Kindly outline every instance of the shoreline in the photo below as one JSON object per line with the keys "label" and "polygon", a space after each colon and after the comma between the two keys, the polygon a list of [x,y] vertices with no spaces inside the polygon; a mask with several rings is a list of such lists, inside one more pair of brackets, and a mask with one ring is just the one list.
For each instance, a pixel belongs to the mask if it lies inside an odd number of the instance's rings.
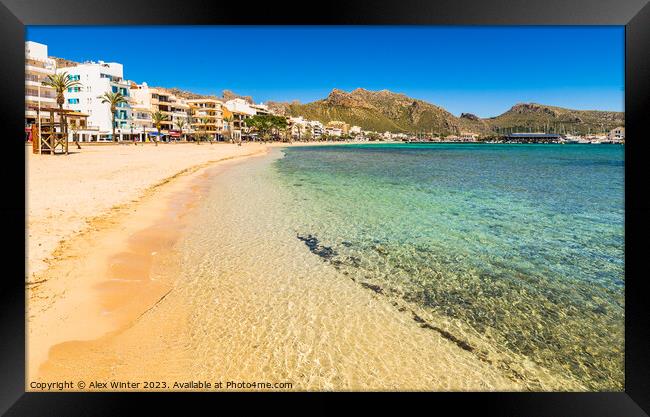
{"label": "shoreline", "polygon": [[[105,143],[91,144],[79,150],[73,149],[69,155],[45,155],[33,154],[31,146],[25,148],[26,168],[27,246],[26,285],[39,284],[35,276],[43,272],[56,262],[61,246],[75,235],[92,230],[95,222],[101,222],[105,216],[114,210],[127,207],[168,182],[202,168],[234,157],[253,156],[260,152],[268,152],[270,148],[297,146],[324,146],[332,143],[307,142],[303,143],[248,143],[241,146],[229,143],[199,144],[189,143],[160,144],[160,146]],[[178,161],[186,157],[189,161]]]}
{"label": "shoreline", "polygon": [[[208,173],[222,170],[228,165],[247,159],[266,155],[271,149],[295,146],[322,146],[330,143],[309,142],[297,143],[246,144],[240,147],[232,144],[172,144],[171,151],[184,151],[177,147],[189,147],[193,150],[217,150],[224,145],[235,150],[216,159],[203,160],[172,172],[166,176],[153,178],[146,188],[133,189],[129,195],[120,199],[113,199],[100,214],[79,218],[56,236],[47,235],[50,230],[33,230],[40,219],[28,216],[28,248],[33,249],[32,235],[47,239],[51,252],[40,251],[36,256],[29,251],[26,273],[26,334],[27,378],[34,378],[52,346],[69,341],[92,340],[110,335],[132,319],[134,313],[141,312],[165,295],[170,283],[161,283],[142,291],[140,302],[118,306],[127,309],[122,318],[107,320],[104,313],[88,300],[96,301],[97,287],[103,285],[105,293],[116,292],[117,282],[136,283],[134,276],[150,273],[153,265],[151,253],[156,253],[163,249],[170,250],[184,225],[181,219],[202,195]],[[41,164],[43,159],[63,164],[72,164],[71,156],[33,155],[29,146],[27,159],[38,157],[27,164]],[[126,149],[156,151],[155,147],[103,144],[97,148],[113,154]],[[134,241],[157,250],[129,247],[130,240]],[[74,321],[69,327],[57,326],[57,320]],[[112,246],[125,247],[131,251],[109,252]],[[83,324],[88,315],[95,316],[97,322]],[[153,245],[152,239],[166,240],[162,246]],[[26,197],[28,201],[35,191],[31,186]],[[55,336],[45,329],[58,328]],[[85,195],[84,200],[94,199],[94,195]],[[96,272],[106,270],[102,277]],[[161,143],[160,149],[170,145]],[[104,305],[112,303],[106,299]]]}
{"label": "shoreline", "polygon": [[[259,200],[270,200],[275,191],[256,183],[244,184],[251,169],[257,177],[261,166],[272,160],[267,151],[262,158],[246,157],[220,162],[169,182],[162,188],[141,199],[124,219],[120,210],[98,228],[75,239],[74,251],[47,270],[56,279],[28,292],[32,294],[59,289],[61,296],[51,293],[51,306],[47,306],[47,298],[30,298],[29,321],[27,391],[31,380],[43,382],[73,378],[105,380],[152,380],[183,381],[188,379],[262,381],[272,376],[274,382],[294,381],[293,390],[331,389],[396,389],[402,381],[409,390],[520,390],[524,387],[506,378],[447,339],[418,325],[398,311],[386,300],[341,276],[310,253],[303,243],[289,235],[275,236],[265,244],[271,252],[256,247],[247,257],[244,246],[231,247],[276,229],[271,218],[262,229],[251,220],[230,224],[233,213],[239,213],[241,201],[235,201],[239,192],[270,193]],[[188,244],[181,236],[205,240],[200,235],[212,236],[201,220],[215,209],[209,205],[216,194],[225,200],[219,204],[225,229],[218,232],[215,265],[205,270],[217,274],[211,284],[198,280],[202,272],[186,268],[206,260],[201,256],[185,265]],[[162,214],[143,224],[137,218],[157,209]],[[106,274],[87,279],[90,272],[103,267]],[[206,303],[215,295],[219,301],[214,312]],[[225,358],[241,364],[235,367],[222,363]],[[283,364],[269,365],[279,353]],[[228,317],[228,312],[239,311],[234,323]],[[251,211],[244,216],[257,219],[259,213]],[[205,355],[207,351],[218,349],[201,360],[195,355]],[[204,323],[210,323],[210,329],[200,330]],[[258,262],[270,264],[262,271]],[[293,342],[282,342],[289,334]],[[274,209],[272,217],[283,215]],[[56,335],[46,332],[57,327]],[[37,312],[32,307],[46,307]]]}
{"label": "shoreline", "polygon": [[[27,315],[26,326],[27,376],[33,378],[38,368],[45,360],[51,347],[67,340],[87,340],[103,336],[117,329],[147,307],[169,287],[169,283],[156,283],[139,287],[139,300],[121,304],[119,294],[121,290],[123,298],[128,295],[119,286],[126,283],[131,293],[134,283],[142,281],[142,275],[148,275],[154,267],[153,257],[170,249],[184,225],[182,217],[200,195],[200,179],[205,177],[205,171],[244,159],[264,155],[268,152],[267,147],[260,147],[247,153],[231,155],[190,166],[160,180],[145,189],[134,199],[116,204],[99,215],[82,219],[86,227],[61,239],[51,254],[46,268],[29,272],[33,280],[26,281]],[[120,310],[120,317],[109,317],[105,309]],[[95,305],[101,292],[106,295],[99,305]],[[89,315],[95,319],[86,324]]]}
{"label": "shoreline", "polygon": [[[165,380],[170,382],[201,378],[207,380],[230,378],[259,381],[272,374],[276,381],[299,380],[290,390],[338,389],[489,390],[526,391],[526,384],[507,377],[493,365],[468,352],[458,341],[422,325],[386,298],[341,275],[312,254],[306,246],[283,228],[285,200],[274,198],[279,191],[263,181],[264,167],[278,157],[278,149],[293,145],[277,144],[257,153],[196,165],[165,179],[138,199],[91,223],[90,229],[61,244],[62,256],[45,271],[50,280],[27,290],[29,299],[27,383],[78,378],[104,380]],[[263,359],[282,355],[282,362],[272,366]],[[281,335],[295,337],[294,344],[274,339]],[[295,361],[303,355],[315,357],[305,362]],[[208,262],[207,269],[194,269],[194,265]],[[210,221],[215,211],[219,213],[218,222]],[[220,360],[235,361],[224,368]],[[227,317],[236,311],[235,323]],[[126,390],[142,390],[141,385]],[[360,368],[364,377],[354,374]]]}

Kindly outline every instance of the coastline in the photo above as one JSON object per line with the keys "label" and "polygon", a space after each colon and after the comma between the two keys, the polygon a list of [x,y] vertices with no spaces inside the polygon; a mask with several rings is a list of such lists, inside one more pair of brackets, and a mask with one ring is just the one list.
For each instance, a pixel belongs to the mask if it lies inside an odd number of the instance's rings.
{"label": "coastline", "polygon": [[[437,329],[449,323],[410,305],[404,305],[354,281],[313,254],[296,233],[290,216],[291,198],[274,179],[270,166],[285,147],[314,144],[269,144],[258,152],[193,166],[164,180],[133,202],[116,208],[61,245],[56,259],[42,275],[44,283],[28,286],[28,383],[73,379],[108,381],[164,381],[165,385],[153,389],[214,391],[215,387],[196,386],[192,381],[253,381],[292,382],[291,390],[427,390],[466,391],[585,390],[577,381],[560,380],[544,373],[543,380],[529,381],[527,374],[541,375],[530,362],[512,369],[463,347],[462,342]],[[105,387],[98,391],[151,390],[137,384]],[[482,340],[473,339],[481,347]]]}
{"label": "coastline", "polygon": [[[126,302],[133,294],[134,284],[142,281],[141,276],[150,274],[154,266],[154,257],[170,249],[183,226],[184,211],[190,208],[200,194],[200,179],[205,177],[205,171],[237,160],[267,154],[268,148],[263,145],[222,148],[205,145],[198,149],[206,154],[166,170],[154,171],[145,182],[106,196],[99,204],[91,204],[100,194],[126,184],[120,181],[98,181],[87,186],[92,190],[75,194],[76,202],[86,210],[99,210],[102,205],[110,207],[95,215],[70,219],[69,211],[55,207],[30,206],[28,221],[28,248],[26,291],[27,317],[26,324],[27,376],[33,377],[53,345],[70,340],[89,340],[110,332],[140,313],[169,288],[169,282],[149,282],[137,289],[138,297]],[[129,161],[119,161],[118,151],[123,155],[124,148],[120,145],[110,147],[103,147],[102,157],[113,157],[122,169],[129,169]],[[76,162],[71,159],[58,156],[53,162],[69,167]],[[60,227],[55,230],[39,227],[43,223],[49,224],[59,221]],[[39,192],[33,186],[28,189],[28,202]],[[153,164],[157,163],[157,155],[150,153],[144,156]],[[43,161],[33,159],[28,161],[28,170]],[[155,152],[156,148],[149,146],[134,151]],[[106,313],[106,309],[120,311],[119,315]],[[105,294],[102,302],[96,297],[101,291]],[[64,213],[59,217],[50,213],[57,210]],[[170,149],[174,152],[186,151],[189,144],[183,149]],[[53,158],[48,155],[37,155],[41,158]],[[30,175],[28,183],[38,175]],[[70,169],[63,174],[71,177]],[[57,189],[57,193],[65,193],[64,189]]]}
{"label": "coastline", "polygon": [[75,235],[93,228],[95,222],[101,222],[105,215],[115,209],[124,208],[172,179],[220,160],[257,153],[266,149],[265,145],[251,144],[240,147],[228,144],[203,145],[185,144],[163,144],[157,147],[150,145],[103,144],[86,146],[78,151],[74,148],[68,156],[35,155],[29,146],[25,150],[26,165],[27,241],[27,283],[38,281],[34,276],[47,269],[49,265],[56,262],[58,247]]}
{"label": "coastline", "polygon": [[[304,244],[287,233],[278,235],[275,222],[285,214],[265,207],[240,213],[242,202],[257,195],[260,203],[273,200],[274,190],[259,182],[261,170],[275,158],[265,153],[263,158],[238,158],[204,167],[168,183],[127,209],[117,210],[96,229],[69,240],[66,257],[57,261],[47,270],[52,279],[29,290],[28,382],[71,378],[126,381],[159,380],[167,381],[216,380],[292,382],[292,390],[388,390],[398,388],[414,390],[525,390],[525,386],[509,379],[442,336],[418,326],[386,300],[341,276],[310,253]],[[208,239],[217,246],[209,261],[191,245]],[[215,212],[218,203],[220,219],[218,232],[206,230],[201,220]],[[206,270],[219,279],[204,283]],[[260,224],[256,220],[263,211],[270,218]],[[193,270],[203,262],[211,262],[208,269]],[[102,277],[89,275],[98,269],[107,271]],[[153,211],[161,213],[144,222],[140,221]],[[117,389],[143,390],[142,385]],[[213,203],[215,194],[223,197],[221,202]],[[257,235],[263,242],[249,244]],[[256,179],[247,180],[252,170]]]}
{"label": "coastline", "polygon": [[[132,298],[132,292],[141,275],[150,275],[155,268],[154,257],[170,250],[186,224],[184,217],[205,190],[205,180],[216,172],[243,159],[265,155],[273,148],[293,146],[323,146],[331,143],[310,142],[306,143],[248,143],[241,146],[220,143],[204,144],[119,145],[87,146],[66,156],[33,155],[30,147],[26,148],[27,177],[26,284],[26,334],[27,380],[34,379],[54,345],[93,340],[110,335],[157,302],[169,291],[171,282],[156,282],[150,285],[141,285],[133,302],[124,302],[126,297]],[[80,180],[76,177],[94,168],[94,177]],[[138,175],[123,178],[130,169]],[[106,309],[120,311],[119,315],[106,313]],[[105,298],[100,301],[97,297],[102,291]]]}

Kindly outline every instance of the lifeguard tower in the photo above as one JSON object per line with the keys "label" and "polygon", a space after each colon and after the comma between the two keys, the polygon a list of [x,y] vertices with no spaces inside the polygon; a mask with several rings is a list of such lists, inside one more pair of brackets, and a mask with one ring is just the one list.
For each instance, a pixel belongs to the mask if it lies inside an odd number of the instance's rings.
{"label": "lifeguard tower", "polygon": [[[29,106],[37,112],[36,122],[32,129],[33,153],[44,154],[52,154],[61,153],[68,154],[68,117],[79,117],[79,113],[66,109],[61,109],[54,107],[45,107]],[[40,129],[38,124],[40,120]]]}
{"label": "lifeguard tower", "polygon": [[[89,115],[66,109],[60,109],[57,107],[44,107],[30,106],[31,109],[36,110],[36,122],[32,127],[32,149],[34,153],[43,154],[49,154],[53,155],[59,153],[68,154],[68,132],[70,124],[78,126],[82,129],[86,129],[86,120]],[[40,128],[38,123],[40,119]]]}

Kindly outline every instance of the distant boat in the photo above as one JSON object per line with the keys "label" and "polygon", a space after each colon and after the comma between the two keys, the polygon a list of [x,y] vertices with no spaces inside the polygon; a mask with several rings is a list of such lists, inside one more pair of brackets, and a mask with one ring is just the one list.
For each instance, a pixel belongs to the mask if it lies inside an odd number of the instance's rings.
{"label": "distant boat", "polygon": [[567,134],[564,138],[564,143],[571,144],[587,144],[591,142],[578,136],[568,135]]}

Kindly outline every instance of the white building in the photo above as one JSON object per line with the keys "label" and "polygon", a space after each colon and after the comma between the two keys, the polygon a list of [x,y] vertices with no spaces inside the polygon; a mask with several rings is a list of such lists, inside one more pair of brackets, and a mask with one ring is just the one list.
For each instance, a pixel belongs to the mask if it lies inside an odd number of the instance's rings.
{"label": "white building", "polygon": [[253,104],[249,106],[259,115],[269,115],[273,113],[271,111],[266,104],[261,103],[259,104]]}
{"label": "white building", "polygon": [[[109,103],[101,103],[101,96],[106,92],[119,92],[128,99],[130,95],[130,84],[123,79],[123,64],[99,62],[87,62],[69,67],[57,68],[58,73],[67,72],[70,79],[81,82],[79,86],[70,88],[65,94],[65,108],[88,114],[88,126],[95,126],[99,131],[97,140],[102,141],[111,140],[112,128],[112,117]],[[116,134],[120,140],[124,138],[123,136],[130,133],[131,113],[130,104],[125,103],[118,106],[116,113]]]}
{"label": "white building", "polygon": [[349,131],[350,134],[356,136],[356,135],[360,135],[362,130],[360,126],[352,126]]}
{"label": "white building", "polygon": [[326,127],[325,130],[325,134],[332,137],[341,137],[343,132],[341,128],[331,127]]}
{"label": "white building", "polygon": [[299,117],[290,117],[289,122],[291,129],[291,135],[294,140],[308,140],[314,138],[314,129],[312,123],[301,116]]}
{"label": "white building", "polygon": [[625,139],[625,128],[623,127],[618,127],[614,129],[613,129],[608,133],[607,138],[608,140],[613,141],[621,141]]}
{"label": "white building", "polygon": [[[50,87],[43,86],[42,82],[48,79],[48,75],[54,75],[56,71],[56,65],[54,60],[48,57],[48,49],[46,45],[30,41],[25,42],[25,121],[26,127],[31,125],[37,122],[37,111],[31,107],[39,107],[57,107],[56,98],[56,91]],[[41,121],[49,116],[47,113],[41,116]]]}
{"label": "white building", "polygon": [[314,120],[310,121],[310,125],[311,125],[314,138],[314,139],[318,139],[322,137],[323,131],[323,124],[319,121],[312,121]]}
{"label": "white building", "polygon": [[461,132],[460,136],[460,140],[464,142],[476,142],[478,139],[478,134],[471,132]]}
{"label": "white building", "polygon": [[240,98],[235,98],[225,102],[224,105],[230,112],[241,113],[245,114],[249,116],[253,116],[257,114],[257,110],[249,103],[245,100]]}

